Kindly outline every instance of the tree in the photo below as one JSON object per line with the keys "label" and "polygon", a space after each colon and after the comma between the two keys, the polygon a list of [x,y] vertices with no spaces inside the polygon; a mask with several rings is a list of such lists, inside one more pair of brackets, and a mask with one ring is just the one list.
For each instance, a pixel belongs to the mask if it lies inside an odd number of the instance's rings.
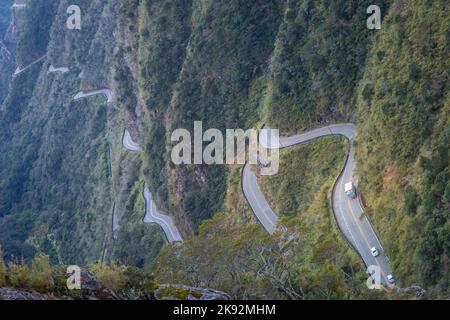
{"label": "tree", "polygon": [[418,203],[417,198],[417,193],[414,188],[408,185],[405,189],[404,194],[404,200],[405,208],[408,213],[415,213],[417,208]]}
{"label": "tree", "polygon": [[47,292],[52,285],[53,281],[52,273],[52,269],[49,262],[49,257],[43,254],[38,254],[33,261],[30,274],[30,284],[33,289],[42,292]]}
{"label": "tree", "polygon": [[105,266],[98,262],[90,266],[90,271],[92,271],[103,286],[106,288],[117,292],[123,289],[126,283],[126,279],[122,272],[122,268],[114,264],[110,266],[105,265]]}

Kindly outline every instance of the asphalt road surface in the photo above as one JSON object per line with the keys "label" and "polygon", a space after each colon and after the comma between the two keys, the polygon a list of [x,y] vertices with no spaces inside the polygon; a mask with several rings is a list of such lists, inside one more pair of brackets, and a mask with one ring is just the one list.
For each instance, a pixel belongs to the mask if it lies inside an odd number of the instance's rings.
{"label": "asphalt road surface", "polygon": [[25,8],[26,6],[26,5],[23,0],[22,1],[18,0],[17,2],[12,5],[12,8]]}
{"label": "asphalt road surface", "polygon": [[144,223],[148,224],[155,223],[159,225],[163,230],[167,238],[170,243],[177,241],[183,241],[182,237],[174,223],[171,217],[160,212],[157,208],[153,200],[152,195],[149,190],[147,186],[145,186],[144,189],[145,208],[146,213],[144,219]]}
{"label": "asphalt road surface", "polygon": [[122,142],[124,147],[125,148],[130,151],[135,152],[142,152],[142,148],[140,147],[138,143],[134,142],[128,129],[125,129]]}
{"label": "asphalt road surface", "polygon": [[51,73],[55,73],[60,72],[58,73],[63,73],[63,74],[68,72],[71,70],[67,67],[59,67],[57,68],[52,65],[50,65],[48,71],[49,75]]}
{"label": "asphalt road surface", "polygon": [[[277,146],[281,148],[286,148],[297,145],[307,143],[322,137],[334,135],[340,135],[345,137],[350,141],[351,145],[346,165],[342,174],[335,184],[333,191],[333,210],[340,228],[346,238],[357,251],[367,266],[376,266],[380,267],[382,284],[388,284],[386,276],[392,272],[382,246],[368,219],[363,214],[363,209],[358,198],[352,199],[347,196],[344,191],[344,184],[351,181],[356,185],[355,171],[356,165],[353,143],[356,133],[356,125],[349,123],[332,125],[309,131],[303,134],[280,138],[278,142],[270,141],[269,143],[261,134],[260,141],[262,147],[269,148],[273,148]],[[254,213],[265,229],[271,234],[277,229],[278,218],[269,205],[258,185],[256,176],[250,169],[249,165],[244,166],[242,186],[245,195]],[[379,257],[373,257],[370,250],[373,247],[377,248],[380,253]]]}
{"label": "asphalt road surface", "polygon": [[80,92],[74,96],[74,100],[77,100],[95,95],[102,94],[106,96],[107,97],[107,101],[108,103],[112,102],[113,98],[113,94],[111,90],[109,89],[99,89],[101,90],[96,90],[85,92]]}
{"label": "asphalt road surface", "polygon": [[[155,223],[159,225],[163,230],[167,238],[170,243],[177,241],[183,241],[182,237],[174,223],[171,217],[163,213],[158,210],[150,192],[146,185],[143,192],[146,206],[145,212],[144,223],[147,224]],[[123,137],[123,145],[127,150],[135,152],[143,152],[139,145],[132,140],[130,133],[126,128]]]}

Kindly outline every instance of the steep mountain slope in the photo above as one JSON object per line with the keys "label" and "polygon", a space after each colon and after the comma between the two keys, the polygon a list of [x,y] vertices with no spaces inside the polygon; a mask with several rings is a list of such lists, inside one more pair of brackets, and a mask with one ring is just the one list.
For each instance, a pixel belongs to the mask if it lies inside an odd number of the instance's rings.
{"label": "steep mountain slope", "polygon": [[8,28],[10,21],[10,9],[11,7],[14,2],[14,0],[5,0],[0,3],[0,33],[2,36],[2,40]]}
{"label": "steep mountain slope", "polygon": [[[336,121],[355,121],[358,126],[357,157],[361,190],[367,201],[367,213],[374,222],[402,287],[417,283],[432,289],[439,297],[448,292],[449,134],[449,18],[445,1],[380,1],[384,20],[380,31],[366,29],[366,10],[371,1],[285,0],[230,1],[204,0],[32,0],[20,15],[20,31],[8,50],[12,51],[9,59],[1,49],[0,99],[3,90],[5,99],[0,108],[0,242],[8,257],[24,257],[29,262],[38,252],[48,254],[53,262],[85,265],[99,261],[131,265],[156,271],[159,279],[215,287],[242,298],[334,298],[377,297],[382,294],[365,291],[364,267],[340,236],[330,217],[328,196],[345,149],[339,138],[283,153],[281,175],[261,181],[273,207],[287,215],[283,220],[289,231],[270,238],[258,224],[240,190],[240,166],[175,166],[170,160],[172,130],[184,127],[193,132],[193,121],[203,121],[203,129],[252,128],[267,123],[285,135]],[[145,206],[142,191],[147,183],[159,209],[172,216],[186,242],[182,245],[167,245],[160,226],[143,224]],[[69,30],[66,26],[68,5],[79,5],[82,13],[82,30]],[[130,152],[121,145],[125,128],[144,152]],[[110,102],[99,94],[74,101],[75,94],[106,89],[113,94]],[[48,72],[50,66],[69,68],[67,73]],[[13,78],[9,76],[16,63],[24,71]],[[6,7],[0,6],[0,17],[5,17]]]}
{"label": "steep mountain slope", "polygon": [[[273,128],[280,128],[284,134],[296,132],[325,123],[353,119],[355,100],[354,91],[364,69],[371,38],[377,33],[366,28],[366,9],[373,1],[287,1],[284,17],[277,39],[269,75],[268,92],[265,106],[267,111],[266,120]],[[381,7],[382,13],[386,12],[391,1],[378,1],[377,5]]]}
{"label": "steep mountain slope", "polygon": [[[79,87],[79,80],[76,73],[71,73],[63,78],[47,73],[48,61],[36,64],[13,80],[10,93],[2,108],[2,163],[12,163],[9,167],[2,166],[1,229],[1,238],[6,252],[11,255],[30,257],[35,249],[51,253],[53,259],[81,262],[88,258],[98,257],[103,247],[103,236],[108,228],[105,222],[109,220],[104,214],[104,221],[98,212],[110,212],[110,197],[105,186],[108,164],[103,156],[106,149],[105,130],[107,116],[106,105],[97,102],[94,107],[85,102],[77,103],[72,101],[73,94]],[[34,1],[29,3],[24,16],[24,28],[18,44],[17,61],[20,66],[26,66],[47,53],[47,47],[54,32],[52,24],[58,12],[65,12],[65,6],[58,7],[58,2]]]}
{"label": "steep mountain slope", "polygon": [[448,149],[450,142],[449,103],[450,51],[450,18],[447,1],[398,2],[391,9],[379,36],[372,49],[371,57],[359,90],[358,101],[358,120],[359,126],[358,153],[361,184],[369,204],[368,211],[385,242],[395,268],[405,283],[416,283],[442,291],[449,291],[449,271],[450,235],[449,231],[450,195],[450,161]]}
{"label": "steep mountain slope", "polygon": [[2,1],[0,4],[0,105],[7,94],[7,92],[9,85],[10,75],[12,74],[14,66],[14,52],[12,44],[5,41],[6,34],[10,22],[11,14],[10,7],[14,1],[10,0],[8,1]]}

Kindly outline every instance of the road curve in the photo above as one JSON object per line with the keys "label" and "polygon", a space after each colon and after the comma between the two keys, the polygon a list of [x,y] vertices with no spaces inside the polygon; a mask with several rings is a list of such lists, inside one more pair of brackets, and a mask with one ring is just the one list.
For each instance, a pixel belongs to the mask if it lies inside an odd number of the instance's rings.
{"label": "road curve", "polygon": [[128,129],[125,129],[124,132],[122,141],[124,148],[130,151],[135,152],[142,152],[142,149],[138,143],[134,142]]}
{"label": "road curve", "polygon": [[17,67],[13,75],[13,77],[15,77],[19,75],[30,68],[34,65],[40,62],[46,58],[46,55],[43,56],[31,63],[25,67],[23,68]]}
{"label": "road curve", "polygon": [[[350,141],[351,145],[347,161],[342,174],[337,181],[333,189],[333,210],[339,227],[348,241],[361,257],[367,266],[379,266],[381,271],[381,280],[384,285],[388,283],[386,276],[392,272],[385,254],[380,242],[369,221],[363,214],[363,209],[358,198],[351,199],[344,193],[344,184],[352,180],[356,186],[357,182],[354,176],[356,165],[353,141],[356,135],[356,125],[349,123],[332,125],[309,131],[305,133],[288,137],[283,137],[279,139],[279,148],[286,148],[305,143],[322,137],[334,135],[340,135],[345,137]],[[242,186],[245,195],[255,215],[267,231],[272,234],[276,228],[278,218],[272,210],[260,189],[257,183],[256,175],[250,170],[249,165],[245,165],[243,172]],[[261,146],[268,149],[276,147],[275,143],[269,144],[261,134],[260,139]],[[376,247],[381,254],[377,257],[372,257],[370,250],[372,247]]]}
{"label": "road curve", "polygon": [[181,242],[183,240],[181,236],[171,217],[160,212],[157,208],[153,200],[152,195],[147,186],[145,186],[143,193],[145,201],[145,212],[144,223],[147,224],[155,223],[159,225],[163,230],[167,238],[170,243],[177,241]]}
{"label": "road curve", "polygon": [[26,4],[21,4],[15,3],[10,7],[13,8],[25,8],[26,6]]}
{"label": "road curve", "polygon": [[[145,200],[145,212],[144,223],[147,224],[155,223],[159,225],[163,230],[166,236],[167,240],[171,243],[176,241],[180,242],[183,241],[182,237],[174,223],[171,217],[163,213],[158,210],[153,199],[152,195],[147,186],[145,186],[143,191],[143,195]],[[130,151],[135,152],[142,152],[141,148],[138,144],[133,141],[130,132],[125,128],[122,141],[124,148]]]}
{"label": "road curve", "polygon": [[63,74],[68,72],[71,70],[67,67],[59,67],[57,68],[52,65],[50,65],[48,70],[48,74],[53,73],[58,73],[58,72]]}
{"label": "road curve", "polygon": [[96,90],[84,92],[82,91],[78,93],[74,96],[74,100],[77,100],[95,95],[102,94],[106,96],[108,104],[109,103],[111,103],[113,99],[113,95],[112,90],[108,89],[99,89],[101,90]]}
{"label": "road curve", "polygon": [[278,218],[271,208],[269,204],[265,198],[258,184],[256,175],[251,171],[250,167],[247,163],[244,167],[242,175],[242,185],[243,191],[253,211],[264,228],[271,234],[275,232],[278,222]]}

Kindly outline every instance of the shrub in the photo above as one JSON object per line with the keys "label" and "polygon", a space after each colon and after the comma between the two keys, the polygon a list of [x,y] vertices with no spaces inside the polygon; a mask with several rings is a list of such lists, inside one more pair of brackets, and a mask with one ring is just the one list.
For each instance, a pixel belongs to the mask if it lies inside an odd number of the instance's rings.
{"label": "shrub", "polygon": [[94,273],[101,284],[106,288],[117,292],[123,289],[126,283],[126,279],[120,267],[113,264],[110,266],[104,266],[99,263],[95,263],[97,264],[91,265],[90,270]]}
{"label": "shrub", "polygon": [[405,198],[404,202],[405,204],[405,208],[408,213],[412,213],[416,212],[417,207],[418,203],[417,198],[417,193],[413,187],[409,186],[408,185],[405,189],[404,194],[404,198]]}
{"label": "shrub", "polygon": [[53,284],[52,269],[49,262],[49,257],[43,254],[38,254],[35,258],[32,264],[30,275],[30,288],[34,290],[42,292],[46,292],[50,289]]}
{"label": "shrub", "polygon": [[15,288],[29,289],[30,287],[30,272],[28,267],[23,261],[20,263],[10,263],[9,266],[9,281],[11,286]]}

